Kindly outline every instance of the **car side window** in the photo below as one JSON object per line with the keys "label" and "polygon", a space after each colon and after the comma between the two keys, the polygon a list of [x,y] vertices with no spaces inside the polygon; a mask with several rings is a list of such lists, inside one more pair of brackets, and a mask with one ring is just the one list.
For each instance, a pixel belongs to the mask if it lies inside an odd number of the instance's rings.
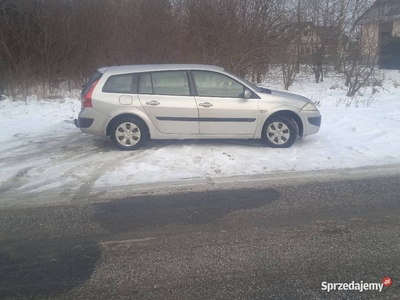
{"label": "car side window", "polygon": [[121,75],[114,75],[109,77],[104,85],[102,89],[103,92],[108,93],[137,93],[137,74],[123,74]]}
{"label": "car side window", "polygon": [[186,71],[162,71],[160,72],[155,72],[150,75],[152,75],[153,93],[159,95],[168,95],[189,96],[190,92],[188,78]]}
{"label": "car side window", "polygon": [[235,80],[228,76],[219,73],[206,71],[192,71],[193,78],[197,91],[198,96],[219,97],[223,97],[242,98],[244,91],[244,86]]}

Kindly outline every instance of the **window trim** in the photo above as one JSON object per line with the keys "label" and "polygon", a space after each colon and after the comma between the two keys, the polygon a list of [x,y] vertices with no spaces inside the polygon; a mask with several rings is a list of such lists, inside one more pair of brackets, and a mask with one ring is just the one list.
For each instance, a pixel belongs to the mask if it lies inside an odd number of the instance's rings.
{"label": "window trim", "polygon": [[192,75],[192,71],[190,70],[185,71],[187,72],[189,81],[190,90],[191,92],[191,96],[196,96],[198,95],[196,86],[194,82],[194,79]]}
{"label": "window trim", "polygon": [[[138,85],[137,94],[140,95],[154,95],[154,90],[153,83],[152,79],[151,72],[144,72],[142,73],[138,73],[139,75]],[[145,75],[150,75],[151,86],[152,92],[150,93],[142,93],[140,90],[140,85],[142,80],[142,76],[144,76]]]}

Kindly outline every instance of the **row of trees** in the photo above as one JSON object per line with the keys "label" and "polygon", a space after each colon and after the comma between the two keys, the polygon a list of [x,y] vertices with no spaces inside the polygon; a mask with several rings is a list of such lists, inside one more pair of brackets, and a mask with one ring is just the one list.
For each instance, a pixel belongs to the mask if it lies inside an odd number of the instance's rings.
{"label": "row of trees", "polygon": [[317,82],[323,80],[324,66],[331,65],[346,75],[349,87],[358,70],[360,53],[359,46],[359,30],[354,25],[355,21],[371,2],[370,0],[28,0],[0,0],[0,89],[16,93],[27,93],[30,87],[39,85],[50,92],[64,82],[71,88],[79,86],[92,71],[101,66],[125,64],[158,63],[198,63],[219,65],[242,76],[250,76],[253,81],[260,81],[272,63],[281,66],[284,85],[287,90],[293,82],[301,64],[310,64]]}

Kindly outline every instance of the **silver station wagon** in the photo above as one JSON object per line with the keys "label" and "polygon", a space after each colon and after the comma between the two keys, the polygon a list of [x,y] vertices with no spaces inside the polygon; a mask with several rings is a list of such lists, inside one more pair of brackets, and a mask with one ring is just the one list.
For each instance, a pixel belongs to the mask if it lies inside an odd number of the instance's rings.
{"label": "silver station wagon", "polygon": [[321,116],[315,105],[308,99],[298,95],[261,88],[216,66],[184,64],[171,65],[163,64],[159,65],[140,65],[107,67],[98,69],[85,86],[81,94],[82,106],[79,117],[74,123],[85,133],[102,136],[109,136],[117,148],[124,150],[136,150],[148,139],[262,139],[269,147],[280,148],[290,147],[298,137],[318,133],[321,122]]}

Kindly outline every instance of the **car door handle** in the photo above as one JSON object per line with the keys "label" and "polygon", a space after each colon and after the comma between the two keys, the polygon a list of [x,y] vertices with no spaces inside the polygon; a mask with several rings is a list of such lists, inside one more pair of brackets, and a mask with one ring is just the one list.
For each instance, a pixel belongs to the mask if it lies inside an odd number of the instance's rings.
{"label": "car door handle", "polygon": [[203,102],[205,103],[201,103],[198,105],[206,108],[212,107],[214,105],[208,102]]}
{"label": "car door handle", "polygon": [[155,100],[153,100],[149,102],[146,102],[147,105],[156,106],[160,104],[161,103]]}

